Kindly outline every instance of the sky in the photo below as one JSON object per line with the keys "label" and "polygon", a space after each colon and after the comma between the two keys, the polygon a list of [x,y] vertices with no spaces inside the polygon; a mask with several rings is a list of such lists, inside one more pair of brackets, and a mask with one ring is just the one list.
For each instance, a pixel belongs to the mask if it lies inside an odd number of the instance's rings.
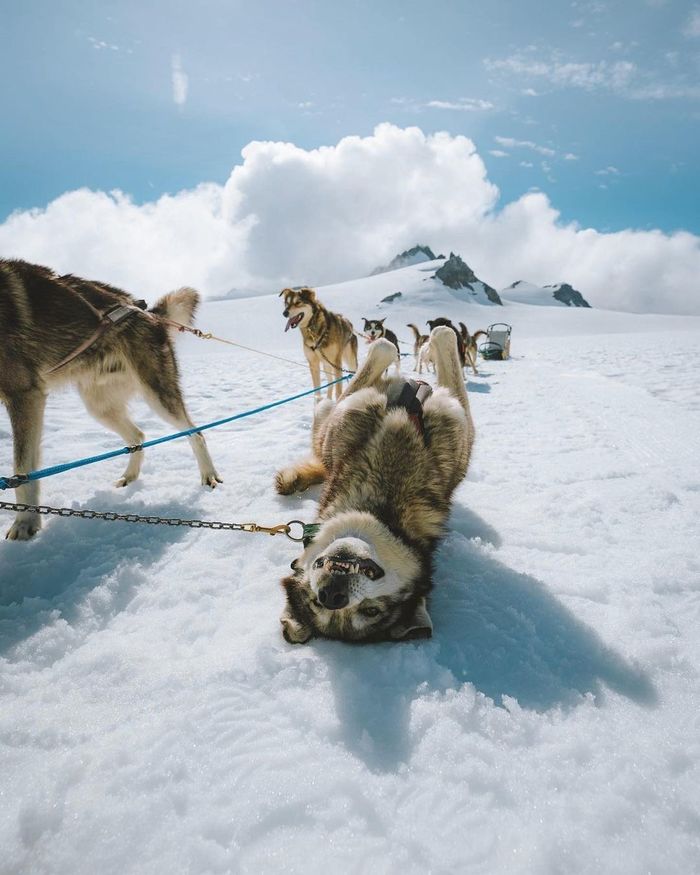
{"label": "sky", "polygon": [[[43,212],[81,188],[97,194],[119,191],[122,207],[159,212],[163,197],[191,200],[187,193],[198,192],[215,214],[222,211],[216,193],[228,192],[228,219],[236,212],[236,227],[222,233],[218,245],[232,247],[260,221],[257,201],[246,214],[230,183],[261,143],[288,144],[313,157],[356,136],[366,144],[365,164],[353,169],[359,180],[356,193],[345,173],[344,206],[356,202],[376,155],[370,145],[378,129],[420,130],[426,139],[445,131],[457,143],[469,142],[482,165],[483,191],[465,187],[450,165],[440,184],[485,204],[481,221],[501,220],[513,204],[526,204],[541,192],[542,221],[605,235],[658,230],[670,246],[680,231],[690,258],[688,276],[696,275],[700,229],[698,148],[700,119],[700,4],[675,0],[636,0],[632,2],[473,2],[393,0],[295,0],[249,3],[213,0],[198,3],[88,2],[37,3],[29,1],[3,9],[4,46],[0,61],[4,114],[0,143],[0,235],[0,254],[39,258],[47,252],[35,237],[48,220]],[[461,244],[462,255],[480,258],[482,251],[466,233],[449,235],[418,221],[428,238],[417,240],[395,214],[366,229],[382,241],[381,252],[391,258],[390,246]],[[257,264],[216,282],[206,291],[299,277],[292,265],[266,275]],[[71,251],[68,228],[86,218],[84,199],[77,216],[61,211],[59,262]],[[341,264],[316,272],[306,263],[299,271],[329,281],[342,279]],[[268,155],[267,178],[256,185],[256,192],[277,184],[275,159]],[[399,158],[408,188],[416,172],[406,154]],[[340,195],[329,183],[322,212],[327,213]],[[280,225],[293,206],[279,199],[276,214]],[[101,268],[101,260],[80,258],[76,267]],[[357,230],[332,223],[356,245]],[[328,239],[327,215],[319,228],[303,227]],[[256,234],[270,245],[287,232]],[[404,200],[399,183],[386,197]],[[20,239],[13,218],[25,218]],[[294,180],[285,180],[281,191],[295,190]],[[294,196],[295,220],[304,203]],[[483,265],[497,274],[493,255]],[[541,280],[569,280],[546,272]],[[72,242],[84,255],[85,239]],[[567,268],[564,258],[550,270]],[[502,235],[489,249],[505,244]]]}

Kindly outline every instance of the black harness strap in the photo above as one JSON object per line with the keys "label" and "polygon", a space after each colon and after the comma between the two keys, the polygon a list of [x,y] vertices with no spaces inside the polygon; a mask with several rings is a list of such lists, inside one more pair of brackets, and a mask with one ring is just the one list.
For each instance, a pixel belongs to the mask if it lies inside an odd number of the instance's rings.
{"label": "black harness strap", "polygon": [[408,379],[401,383],[392,385],[387,394],[388,401],[387,409],[396,408],[401,408],[405,409],[411,421],[420,435],[426,440],[423,415],[423,404],[429,398],[433,391],[431,386],[425,382]]}

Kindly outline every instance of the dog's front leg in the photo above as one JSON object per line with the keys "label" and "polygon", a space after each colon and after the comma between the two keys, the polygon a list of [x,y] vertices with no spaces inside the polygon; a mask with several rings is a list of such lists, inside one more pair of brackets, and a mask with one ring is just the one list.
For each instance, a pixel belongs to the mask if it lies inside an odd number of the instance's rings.
{"label": "dog's front leg", "polygon": [[307,357],[313,386],[316,391],[314,397],[315,402],[317,403],[321,401],[321,397],[320,388],[321,384],[320,375],[320,366],[318,360],[315,355],[311,358]]}
{"label": "dog's front leg", "polygon": [[[39,468],[42,430],[46,396],[38,387],[11,399],[7,405],[13,433],[15,474],[26,473]],[[18,512],[16,518],[5,536],[10,540],[29,540],[41,527],[41,519],[38,514],[31,512]],[[16,502],[35,505],[39,502],[39,481],[32,481],[16,488]]]}

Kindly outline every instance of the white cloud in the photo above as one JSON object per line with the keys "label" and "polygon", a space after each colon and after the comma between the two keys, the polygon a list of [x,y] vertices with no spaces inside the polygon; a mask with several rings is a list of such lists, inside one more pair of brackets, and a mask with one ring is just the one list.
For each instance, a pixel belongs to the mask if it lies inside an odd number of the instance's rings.
{"label": "white cloud", "polygon": [[692,11],[684,28],[683,32],[685,36],[692,37],[700,37],[700,7],[695,7]]}
{"label": "white cloud", "polygon": [[565,161],[574,161],[579,160],[579,156],[573,153],[567,153],[563,156]]}
{"label": "white cloud", "polygon": [[[607,90],[625,98],[638,100],[697,99],[700,95],[700,86],[690,83],[682,75],[670,80],[660,79],[651,72],[642,70],[631,61],[621,61],[575,62],[563,60],[559,53],[553,53],[551,60],[538,60],[520,52],[510,57],[502,59],[485,59],[484,64],[491,71],[500,72],[510,76],[544,80],[559,88],[572,87],[589,91]],[[686,34],[693,29],[693,17],[686,28]]]}
{"label": "white cloud", "polygon": [[493,156],[498,158],[507,157],[510,155],[506,152],[501,150],[489,150],[489,154]]}
{"label": "white cloud", "polygon": [[457,101],[431,100],[425,104],[427,108],[443,109],[461,111],[473,111],[494,109],[493,103],[482,99],[466,98],[461,98]]}
{"label": "white cloud", "polygon": [[176,54],[172,56],[171,62],[172,78],[172,90],[173,100],[175,104],[181,107],[186,103],[188,92],[189,78],[182,68],[180,56]]}
{"label": "white cloud", "polygon": [[177,285],[191,284],[212,295],[235,287],[277,289],[287,284],[331,282],[363,275],[417,241],[460,253],[479,275],[498,287],[522,278],[541,283],[569,281],[594,305],[641,311],[700,312],[696,278],[700,273],[700,238],[689,233],[628,230],[609,234],[563,222],[545,194],[534,191],[498,210],[496,187],[488,180],[484,163],[469,138],[442,133],[427,135],[415,127],[403,129],[384,123],[369,137],[346,137],[335,145],[307,151],[287,142],[250,142],[224,186],[208,184],[138,206],[123,194],[82,190],[66,193],[44,208],[16,213],[0,225],[0,252],[7,257],[22,257],[68,271],[111,281],[149,299]]}
{"label": "white cloud", "polygon": [[479,98],[460,98],[453,100],[432,99],[427,101],[423,101],[415,98],[401,97],[393,97],[390,102],[395,105],[413,112],[421,112],[427,109],[436,109],[471,112],[478,111],[486,111],[494,108],[494,104],[490,101]]}
{"label": "white cloud", "polygon": [[609,175],[616,176],[620,174],[619,169],[614,166],[609,165],[605,168],[594,171],[596,175],[604,176]]}
{"label": "white cloud", "polygon": [[495,136],[494,139],[501,145],[508,148],[527,148],[540,154],[548,157],[552,157],[556,155],[556,151],[548,147],[544,147],[537,144],[532,141],[522,140],[518,140],[513,138],[500,136]]}

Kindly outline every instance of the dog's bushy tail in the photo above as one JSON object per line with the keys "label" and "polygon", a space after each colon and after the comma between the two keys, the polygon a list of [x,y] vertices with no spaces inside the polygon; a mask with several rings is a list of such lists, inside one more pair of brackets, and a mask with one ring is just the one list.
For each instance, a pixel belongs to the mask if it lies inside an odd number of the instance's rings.
{"label": "dog's bushy tail", "polygon": [[275,478],[275,486],[278,493],[282,495],[287,495],[304,490],[312,485],[322,483],[326,476],[326,470],[323,464],[319,459],[313,457],[296,463],[277,472]]}
{"label": "dog's bushy tail", "polygon": [[188,326],[192,325],[200,300],[200,295],[194,288],[184,287],[167,294],[160,298],[150,310],[154,314]]}
{"label": "dog's bushy tail", "polygon": [[487,336],[487,332],[483,329],[479,329],[472,335],[472,339],[475,341],[479,336]]}
{"label": "dog's bushy tail", "polygon": [[470,335],[467,327],[464,323],[460,321],[459,323],[461,336],[465,344],[469,344]]}
{"label": "dog's bushy tail", "polygon": [[417,327],[417,326],[411,323],[410,323],[406,325],[408,326],[407,327],[411,328],[414,334],[415,340],[416,342],[420,339],[421,335],[421,333]]}

